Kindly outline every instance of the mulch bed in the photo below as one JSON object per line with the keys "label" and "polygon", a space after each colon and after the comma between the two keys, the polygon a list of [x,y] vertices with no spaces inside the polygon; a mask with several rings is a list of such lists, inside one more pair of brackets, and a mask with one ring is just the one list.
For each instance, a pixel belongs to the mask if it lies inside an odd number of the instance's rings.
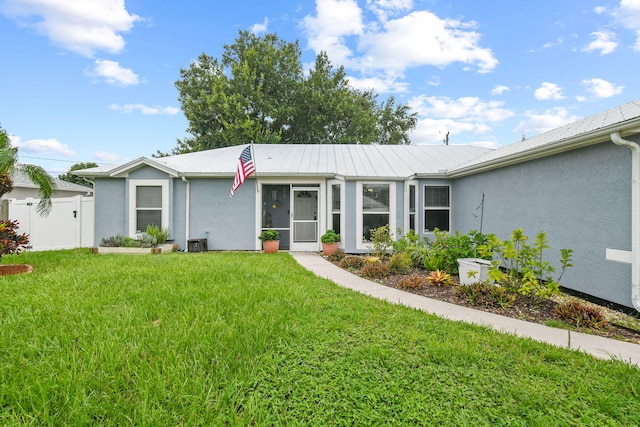
{"label": "mulch bed", "polygon": [[[409,274],[393,274],[381,279],[375,279],[374,281],[389,287],[449,303],[476,309],[526,321],[543,324],[551,320],[560,320],[554,309],[557,305],[568,298],[576,298],[562,294],[550,300],[536,299],[519,296],[513,306],[508,309],[504,309],[498,306],[473,305],[466,299],[458,296],[452,291],[459,283],[457,276],[453,276],[456,286],[440,286],[426,285],[417,289],[402,289],[397,285],[403,278],[413,275],[428,276],[428,272],[423,269],[417,269]],[[640,344],[640,332],[610,323],[605,328],[595,329],[588,329],[571,326],[571,330],[596,335],[623,340]],[[625,315],[614,310],[599,306],[606,314],[608,319],[617,318]],[[338,261],[333,263],[339,265]]]}

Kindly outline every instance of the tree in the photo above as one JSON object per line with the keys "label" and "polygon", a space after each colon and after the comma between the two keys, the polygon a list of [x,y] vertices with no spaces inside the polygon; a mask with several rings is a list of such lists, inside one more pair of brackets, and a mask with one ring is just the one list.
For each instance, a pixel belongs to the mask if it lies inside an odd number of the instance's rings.
{"label": "tree", "polygon": [[98,167],[98,164],[94,162],[82,162],[74,164],[70,167],[69,171],[65,174],[58,175],[58,179],[65,181],[88,187],[93,187],[93,183],[87,179],[74,174],[71,172],[78,170],[91,168]]}
{"label": "tree", "polygon": [[[377,95],[372,91],[361,91],[350,87],[343,67],[334,68],[324,51],[316,56],[315,64],[305,76],[298,41],[292,43],[281,40],[274,34],[268,34],[263,37],[242,30],[233,45],[225,45],[221,60],[202,53],[187,69],[180,69],[180,78],[176,83],[182,109],[189,123],[188,131],[191,136],[178,141],[171,154],[177,154],[241,144],[253,143],[353,143],[408,144],[408,132],[416,126],[418,116],[405,105],[397,105],[393,97],[378,106]],[[167,155],[158,151],[157,155]]]}
{"label": "tree", "polygon": [[[27,164],[18,164],[18,148],[11,146],[7,132],[0,126],[0,183],[4,181],[5,185],[0,185],[0,197],[12,189],[12,177],[18,171],[24,173],[32,182],[38,186],[40,201],[37,206],[36,212],[41,215],[46,215],[50,212],[52,205],[51,198],[55,189],[55,184],[52,177],[40,166]],[[11,185],[7,186],[7,180]]]}

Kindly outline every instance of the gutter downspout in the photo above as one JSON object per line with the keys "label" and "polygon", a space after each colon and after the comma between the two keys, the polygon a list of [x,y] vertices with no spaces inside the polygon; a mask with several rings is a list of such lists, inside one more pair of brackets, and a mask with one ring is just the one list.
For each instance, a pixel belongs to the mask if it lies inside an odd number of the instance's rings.
{"label": "gutter downspout", "polygon": [[640,311],[640,214],[640,146],[636,143],[622,138],[619,132],[615,132],[610,135],[612,142],[617,145],[626,147],[630,149],[632,154],[632,195],[631,230],[632,246],[631,255],[632,277],[632,304],[637,311]]}
{"label": "gutter downspout", "polygon": [[189,233],[190,227],[190,183],[183,175],[181,178],[184,183],[185,183],[186,187],[186,193],[185,200],[186,198],[185,215],[185,246],[188,250],[188,242],[190,238],[190,231]]}

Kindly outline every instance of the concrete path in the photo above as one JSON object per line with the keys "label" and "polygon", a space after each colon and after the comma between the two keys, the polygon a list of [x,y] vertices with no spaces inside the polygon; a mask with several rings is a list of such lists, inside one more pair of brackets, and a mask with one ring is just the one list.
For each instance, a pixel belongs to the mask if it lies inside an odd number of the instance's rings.
{"label": "concrete path", "polygon": [[507,317],[440,301],[420,296],[385,286],[362,278],[336,266],[316,253],[302,252],[291,252],[291,254],[300,265],[313,272],[320,277],[326,278],[341,286],[352,289],[367,295],[394,303],[423,310],[447,319],[467,322],[487,326],[502,332],[509,333],[566,348],[582,351],[603,359],[618,359],[640,366],[640,345],[602,337],[559,329]]}

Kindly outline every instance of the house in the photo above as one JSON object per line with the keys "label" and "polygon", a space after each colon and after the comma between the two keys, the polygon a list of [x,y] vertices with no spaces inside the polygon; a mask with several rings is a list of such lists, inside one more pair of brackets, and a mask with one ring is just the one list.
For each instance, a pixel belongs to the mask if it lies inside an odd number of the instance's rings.
{"label": "house", "polygon": [[[17,168],[11,178],[13,182],[13,191],[2,195],[1,199],[24,199],[29,198],[40,199],[39,187],[30,180],[26,174]],[[86,196],[91,196],[93,193],[93,189],[88,187],[65,181],[54,177],[53,179],[56,187],[51,198],[72,197],[77,195]]]}
{"label": "house", "polygon": [[386,224],[405,233],[412,229],[422,236],[431,236],[435,228],[465,232],[479,228],[478,207],[484,199],[482,231],[507,238],[514,229],[521,228],[531,237],[544,230],[549,240],[548,261],[558,261],[560,248],[574,249],[573,267],[563,276],[563,287],[623,306],[640,309],[640,148],[640,99],[497,150],[468,146],[409,145],[405,146],[356,145],[254,145],[253,152],[256,170],[230,199],[229,195],[242,145],[161,158],[140,158],[118,166],[87,169],[75,173],[95,179],[95,240],[118,234],[134,235],[151,222],[169,228],[173,240],[184,248],[190,239],[206,239],[209,250],[260,250],[258,235],[263,228],[275,228],[281,232],[281,247],[294,251],[315,251],[320,249],[319,236],[331,227],[342,235],[341,247],[347,252],[367,252],[370,229]]}

